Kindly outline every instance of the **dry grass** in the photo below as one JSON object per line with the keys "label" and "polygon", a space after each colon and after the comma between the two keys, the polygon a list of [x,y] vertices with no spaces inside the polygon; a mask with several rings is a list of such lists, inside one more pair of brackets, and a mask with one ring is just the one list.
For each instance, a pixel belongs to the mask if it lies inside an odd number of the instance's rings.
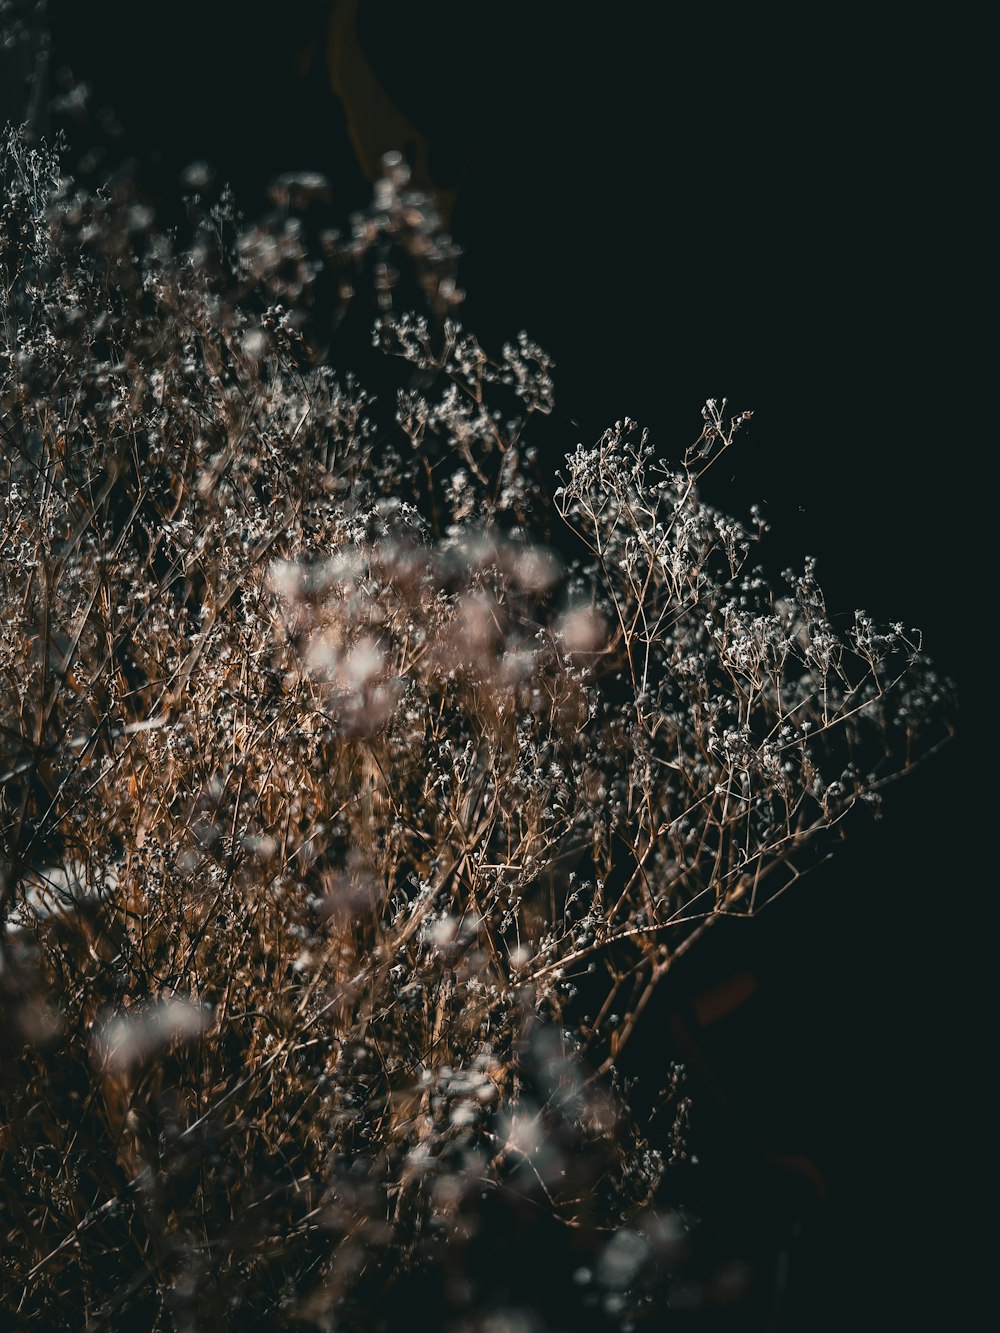
{"label": "dry grass", "polygon": [[[614,1064],[671,963],[721,913],[754,912],[809,865],[809,848],[928,746],[921,729],[942,693],[912,637],[858,615],[837,632],[809,565],[778,593],[746,560],[758,533],[705,505],[698,484],[745,419],[709,402],[700,440],[672,467],[628,421],[568,457],[559,488],[548,494],[531,456],[530,417],[552,407],[550,364],[525,337],[493,359],[456,322],[455,253],[394,161],[369,213],[313,263],[287,203],[322,183],[286,180],[275,218],[246,229],[226,202],[196,214],[190,246],[174,248],[122,187],[87,196],[12,136],[3,169],[12,186],[0,223],[0,618],[0,884],[3,906],[3,1310],[26,1327],[372,1327],[379,1295],[413,1260],[462,1235],[483,1192],[516,1190],[576,1228],[615,1230],[645,1215],[677,1137],[651,1148],[614,1080]],[[399,392],[372,399],[302,340],[319,276],[345,305],[373,278],[380,309],[374,341]],[[608,1264],[611,1314],[625,1319],[635,1266]],[[395,267],[406,263],[426,318],[394,312]],[[571,1026],[565,1016],[581,986],[592,1014]],[[561,520],[560,555],[537,537]],[[665,1070],[678,1131],[684,1102]]]}

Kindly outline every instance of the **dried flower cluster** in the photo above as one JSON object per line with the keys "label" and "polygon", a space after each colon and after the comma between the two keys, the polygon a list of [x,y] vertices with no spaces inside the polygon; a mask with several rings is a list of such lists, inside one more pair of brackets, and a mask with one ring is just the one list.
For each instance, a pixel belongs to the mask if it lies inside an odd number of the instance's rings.
{"label": "dried flower cluster", "polygon": [[[293,209],[324,186],[310,176],[279,181],[276,217],[248,229],[228,201],[193,211],[191,244],[174,245],[121,184],[89,195],[11,135],[2,168],[10,187],[0,215],[0,843],[4,1265],[0,1307],[27,1327],[369,1327],[397,1275],[471,1236],[479,1201],[510,1190],[603,1239],[586,1298],[619,1323],[652,1298],[637,1277],[651,1255],[668,1268],[680,1250],[681,1221],[652,1208],[686,1111],[675,1070],[663,1070],[676,1130],[654,1146],[630,1119],[613,1067],[671,962],[721,913],[753,912],[804,868],[799,855],[917,754],[942,691],[911,638],[858,612],[845,633],[834,629],[810,565],[777,593],[746,560],[762,523],[738,524],[702,501],[698,484],[743,420],[710,401],[699,440],[676,467],[659,462],[646,435],[627,420],[567,456],[559,487],[547,493],[529,438],[532,417],[552,408],[551,363],[524,335],[493,358],[456,321],[455,251],[394,158],[369,213],[311,258]],[[378,298],[372,354],[386,364],[377,399],[323,361],[304,318],[330,280],[343,310],[369,278]],[[394,308],[403,267],[425,316]],[[455,1328],[478,1326],[456,1295]]]}

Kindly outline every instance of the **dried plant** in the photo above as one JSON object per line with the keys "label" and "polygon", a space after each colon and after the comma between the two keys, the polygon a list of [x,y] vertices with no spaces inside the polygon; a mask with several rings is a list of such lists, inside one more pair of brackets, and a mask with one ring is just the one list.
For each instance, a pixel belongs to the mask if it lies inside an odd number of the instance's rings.
{"label": "dried plant", "polygon": [[[688,1109],[675,1070],[662,1072],[674,1129],[655,1143],[631,1118],[614,1066],[670,964],[722,913],[754,913],[808,865],[810,847],[923,751],[943,692],[912,636],[857,613],[845,633],[834,628],[810,563],[777,592],[747,560],[763,523],[740,524],[705,504],[698,487],[745,419],[710,401],[699,440],[672,466],[628,420],[567,456],[558,488],[548,489],[530,439],[532,417],[552,409],[551,363],[525,335],[493,357],[457,322],[456,251],[394,157],[369,212],[311,257],[291,207],[324,187],[311,176],[279,181],[274,218],[248,228],[228,200],[193,208],[191,241],[175,245],[121,182],[87,194],[61,175],[58,157],[10,137],[4,151],[9,193],[0,216],[0,551],[0,888],[2,896],[4,1311],[27,1327],[378,1327],[380,1302],[400,1274],[466,1237],[479,1200],[513,1191],[586,1234],[612,1236],[598,1261],[608,1318],[626,1318],[641,1257],[675,1243],[651,1207]],[[343,313],[371,281],[376,292],[377,397],[329,367],[309,319],[325,283]],[[399,290],[425,303],[424,316],[396,310]]]}

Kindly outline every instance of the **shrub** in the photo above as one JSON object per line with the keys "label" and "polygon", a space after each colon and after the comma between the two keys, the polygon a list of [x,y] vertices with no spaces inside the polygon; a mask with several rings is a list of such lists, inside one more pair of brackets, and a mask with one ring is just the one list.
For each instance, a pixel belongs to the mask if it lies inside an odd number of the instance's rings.
{"label": "shrub", "polygon": [[[301,175],[278,183],[275,217],[246,227],[230,202],[191,205],[191,238],[174,243],[121,181],[87,194],[61,175],[58,158],[8,138],[9,193],[0,222],[2,471],[0,593],[0,885],[3,905],[5,1310],[31,1325],[371,1326],[392,1282],[470,1236],[470,1217],[491,1198],[527,1198],[582,1234],[617,1233],[603,1252],[607,1317],[626,1318],[640,1258],[655,1250],[655,1190],[681,1144],[685,1104],[675,1070],[662,1073],[675,1129],[655,1146],[631,1115],[614,1067],[671,963],[721,914],[755,912],[808,866],[812,847],[924,750],[942,691],[913,636],[857,612],[844,633],[834,628],[810,562],[776,590],[748,560],[763,521],[736,522],[704,502],[700,482],[747,418],[709,401],[698,441],[671,465],[630,420],[567,455],[558,486],[548,486],[531,440],[534,419],[553,407],[552,365],[525,334],[492,356],[457,322],[456,252],[393,157],[369,212],[311,252],[296,213],[324,184]],[[325,302],[354,320],[371,285],[378,306],[371,348],[355,350],[379,394],[331,368],[309,316]],[[424,313],[399,313],[401,289]]]}

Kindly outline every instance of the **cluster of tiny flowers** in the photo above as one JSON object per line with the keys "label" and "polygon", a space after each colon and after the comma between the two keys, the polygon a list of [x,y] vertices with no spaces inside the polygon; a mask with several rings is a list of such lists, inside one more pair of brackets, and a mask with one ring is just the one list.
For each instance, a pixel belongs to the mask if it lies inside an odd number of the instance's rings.
{"label": "cluster of tiny flowers", "polygon": [[[456,250],[393,154],[370,209],[313,253],[293,213],[327,188],[308,173],[277,181],[274,217],[246,227],[227,198],[193,215],[190,243],[171,242],[124,188],[87,194],[12,134],[3,152],[8,192],[0,213],[0,618],[0,999],[25,1052],[7,1083],[3,1198],[11,1260],[0,1287],[40,1325],[59,1327],[67,1300],[88,1318],[166,1326],[342,1327],[418,1257],[468,1240],[476,1202],[510,1193],[602,1238],[578,1286],[612,1323],[640,1316],[650,1301],[644,1275],[676,1261],[688,1224],[653,1205],[664,1172],[682,1156],[686,1100],[673,1080],[674,1130],[656,1144],[631,1114],[615,1065],[670,964],[721,914],[754,911],[800,871],[803,852],[918,754],[946,695],[910,634],[858,614],[846,635],[833,630],[811,564],[777,590],[745,562],[764,524],[731,519],[702,500],[701,479],[746,419],[709,402],[700,439],[672,466],[628,420],[568,455],[559,487],[547,490],[530,440],[534,418],[553,409],[552,361],[525,333],[491,355],[457,321]],[[370,279],[374,344],[385,379],[374,393],[328,364],[308,323],[317,286],[329,272],[344,304]],[[392,303],[407,264],[427,309],[410,316]]]}

